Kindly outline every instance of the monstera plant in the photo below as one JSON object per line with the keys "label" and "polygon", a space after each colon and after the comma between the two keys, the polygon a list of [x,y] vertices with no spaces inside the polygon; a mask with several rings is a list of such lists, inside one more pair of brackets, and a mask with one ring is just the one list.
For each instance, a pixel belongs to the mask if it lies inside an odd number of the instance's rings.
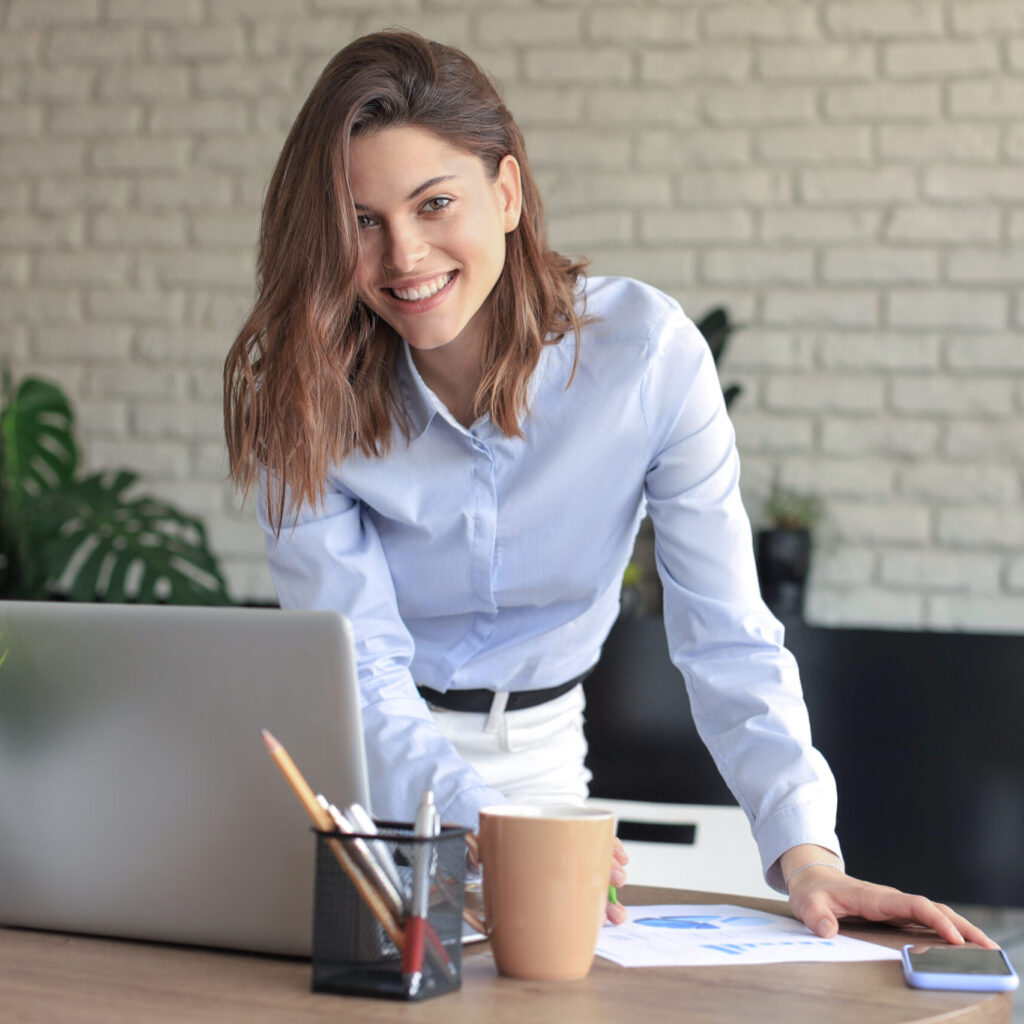
{"label": "monstera plant", "polygon": [[138,475],[126,469],[79,475],[79,453],[74,436],[74,415],[67,397],[56,384],[37,378],[24,378],[16,390],[8,370],[2,373],[2,406],[0,410],[0,598],[41,599],[56,597],[80,601],[198,604],[231,604],[219,563],[208,547],[204,526],[199,520],[158,499],[132,493]]}

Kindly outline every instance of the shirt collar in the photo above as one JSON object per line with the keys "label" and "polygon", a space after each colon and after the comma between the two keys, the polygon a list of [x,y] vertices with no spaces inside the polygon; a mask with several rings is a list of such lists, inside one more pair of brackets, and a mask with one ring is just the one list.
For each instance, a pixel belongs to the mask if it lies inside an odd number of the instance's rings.
{"label": "shirt collar", "polygon": [[402,339],[402,353],[397,362],[397,375],[401,395],[412,429],[412,439],[418,438],[426,429],[434,415],[440,411],[439,407],[441,403],[424,382],[413,362],[409,345]]}
{"label": "shirt collar", "polygon": [[[399,388],[412,429],[411,441],[419,438],[425,431],[434,417],[440,415],[461,432],[468,432],[455,419],[441,401],[425,382],[414,364],[409,344],[403,338],[402,353],[398,360],[397,372]],[[560,346],[547,344],[542,347],[538,362],[527,384],[527,407],[532,405],[552,357],[552,350]],[[470,432],[477,434],[493,432],[494,426],[485,413]],[[524,426],[525,412],[520,418],[520,427]]]}

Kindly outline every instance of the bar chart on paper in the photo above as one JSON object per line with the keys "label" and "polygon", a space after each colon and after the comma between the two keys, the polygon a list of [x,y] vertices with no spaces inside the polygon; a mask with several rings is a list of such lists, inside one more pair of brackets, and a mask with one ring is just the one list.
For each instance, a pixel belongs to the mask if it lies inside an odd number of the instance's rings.
{"label": "bar chart on paper", "polygon": [[810,961],[827,962],[899,959],[898,951],[873,943],[841,936],[823,940],[794,919],[731,905],[663,905],[630,908],[628,922],[620,926],[604,926],[598,941],[597,954],[623,966],[690,966],[746,963],[755,964]]}

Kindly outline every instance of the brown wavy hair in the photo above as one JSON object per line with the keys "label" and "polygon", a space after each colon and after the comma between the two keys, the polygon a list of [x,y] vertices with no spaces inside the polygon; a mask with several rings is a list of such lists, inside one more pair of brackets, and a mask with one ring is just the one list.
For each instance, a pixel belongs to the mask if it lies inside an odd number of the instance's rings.
{"label": "brown wavy hair", "polygon": [[577,281],[586,264],[554,253],[547,245],[542,203],[528,164],[523,137],[489,77],[465,53],[397,29],[365,36],[344,47],[326,66],[292,126],[268,187],[260,230],[256,303],[227,355],[224,370],[224,416],[231,477],[246,496],[264,468],[267,475],[267,514],[278,534],[285,516],[322,500],[328,469],[355,451],[378,456],[388,453],[396,422],[407,440],[410,427],[394,386],[394,365],[401,343],[395,332],[357,299],[354,278],[358,249],[357,221],[347,175],[350,139],[393,126],[418,126],[479,158],[493,178],[506,154],[519,161],[524,208],[517,227],[506,236],[506,262],[490,298],[490,324],[483,355],[483,377],[474,402],[477,416],[486,411],[507,436],[523,436],[518,422],[526,410],[527,386],[543,347],[575,331],[578,360],[580,320],[575,310]]}

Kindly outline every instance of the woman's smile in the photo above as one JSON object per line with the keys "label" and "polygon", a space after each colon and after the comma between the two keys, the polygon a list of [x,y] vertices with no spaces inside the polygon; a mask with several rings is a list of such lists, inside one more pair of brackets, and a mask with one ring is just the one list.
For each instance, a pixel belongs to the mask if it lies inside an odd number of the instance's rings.
{"label": "woman's smile", "polygon": [[428,299],[442,292],[455,279],[456,271],[452,271],[432,278],[423,283],[408,285],[393,285],[388,289],[394,297],[406,303],[413,303]]}

